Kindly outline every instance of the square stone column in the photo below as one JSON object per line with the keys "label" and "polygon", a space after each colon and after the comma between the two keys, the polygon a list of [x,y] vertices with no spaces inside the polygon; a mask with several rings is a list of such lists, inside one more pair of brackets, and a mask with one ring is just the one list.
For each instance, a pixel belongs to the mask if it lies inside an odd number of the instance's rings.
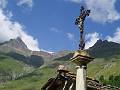
{"label": "square stone column", "polygon": [[93,60],[95,58],[90,57],[89,53],[87,51],[83,50],[78,50],[76,51],[75,52],[72,58],[71,57],[71,61],[77,64],[77,70],[76,83],[76,90],[87,90],[87,86],[86,81],[87,83],[86,79],[87,75],[86,76],[87,64]]}

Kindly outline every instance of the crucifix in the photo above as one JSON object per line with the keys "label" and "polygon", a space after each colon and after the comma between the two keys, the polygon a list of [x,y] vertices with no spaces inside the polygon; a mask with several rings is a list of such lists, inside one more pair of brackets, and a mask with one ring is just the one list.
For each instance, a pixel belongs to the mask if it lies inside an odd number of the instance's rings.
{"label": "crucifix", "polygon": [[86,17],[89,16],[90,12],[90,10],[87,10],[83,8],[85,7],[81,7],[81,11],[80,16],[76,19],[75,24],[76,25],[79,27],[80,33],[80,37],[79,50],[75,51],[75,52],[72,58],[71,57],[71,61],[77,64],[77,68],[75,69],[77,69],[76,80],[76,90],[87,90],[87,78],[86,80],[87,74],[87,64],[93,60],[95,58],[93,58],[88,54],[90,53],[86,51],[88,50],[84,50],[85,46],[84,35],[84,22]]}
{"label": "crucifix", "polygon": [[78,19],[75,20],[75,25],[77,25],[79,27],[80,31],[80,40],[79,49],[82,50],[86,47],[85,46],[84,35],[83,36],[84,32],[84,23],[86,16],[89,16],[90,12],[90,10],[83,9],[85,8],[82,6],[80,12],[81,10],[80,16],[76,18]]}

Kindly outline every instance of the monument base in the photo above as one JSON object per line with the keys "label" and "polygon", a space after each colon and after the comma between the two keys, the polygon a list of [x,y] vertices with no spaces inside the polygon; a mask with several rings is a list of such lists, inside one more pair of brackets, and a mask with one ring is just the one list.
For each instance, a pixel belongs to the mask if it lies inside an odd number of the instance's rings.
{"label": "monument base", "polygon": [[88,76],[86,74],[87,64],[93,60],[95,58],[90,57],[89,53],[85,50],[79,50],[75,51],[75,52],[72,58],[71,57],[71,61],[77,64],[77,70],[76,83],[76,90],[87,90],[86,77]]}

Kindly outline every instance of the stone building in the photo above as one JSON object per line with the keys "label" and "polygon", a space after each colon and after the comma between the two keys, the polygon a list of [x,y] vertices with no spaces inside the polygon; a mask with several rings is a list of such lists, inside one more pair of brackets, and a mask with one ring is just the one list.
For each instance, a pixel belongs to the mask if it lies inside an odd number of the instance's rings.
{"label": "stone building", "polygon": [[[50,78],[46,84],[40,89],[43,90],[76,90],[76,74],[70,72],[64,69],[60,69],[59,71],[58,69],[58,73],[56,77],[54,78]],[[120,90],[120,88],[112,86],[109,85],[105,86],[100,82],[96,80],[94,80],[90,78],[87,77],[87,90]]]}

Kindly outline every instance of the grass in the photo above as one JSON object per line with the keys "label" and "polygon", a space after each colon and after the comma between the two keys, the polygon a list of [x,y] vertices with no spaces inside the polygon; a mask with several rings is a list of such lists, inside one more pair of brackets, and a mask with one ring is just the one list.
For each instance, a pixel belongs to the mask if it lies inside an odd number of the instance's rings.
{"label": "grass", "polygon": [[[22,67],[25,65],[21,62],[18,62],[12,58],[4,55],[0,55],[0,70],[2,70],[2,69],[6,71],[9,71],[11,69],[17,72],[18,72],[22,71]],[[1,60],[1,58],[2,58],[2,59]],[[16,67],[15,68],[15,66],[16,66]]]}
{"label": "grass", "polygon": [[48,79],[55,76],[55,74],[56,74],[54,69],[51,69],[47,67],[43,67],[41,70],[40,68],[36,70],[30,74],[28,74],[30,75],[17,80],[7,82],[7,83],[0,86],[0,90],[41,90],[41,87],[45,84]]}
{"label": "grass", "polygon": [[104,59],[96,59],[88,65],[88,76],[93,78],[97,78],[95,79],[99,78],[102,74],[105,78],[107,78],[111,75],[119,75],[120,73],[120,56],[117,56],[117,58],[114,58],[114,57],[108,60]]}
{"label": "grass", "polygon": [[[56,71],[59,64],[63,64],[67,66],[69,70],[75,73],[76,73],[75,65],[76,67],[76,65],[68,60],[56,60],[54,61],[53,61],[41,67],[36,69],[32,72],[27,75],[26,75],[23,77],[16,79],[18,80],[9,81],[5,83],[0,85],[0,90],[41,90],[41,88],[48,80],[49,79],[56,76],[57,72]],[[104,75],[106,79],[107,78],[111,75],[119,75],[120,73],[120,56],[115,56],[117,57],[114,57],[108,60],[107,58],[107,60],[103,58],[96,58],[95,60],[88,64],[88,76],[92,78],[98,79],[101,75]],[[1,64],[0,63],[0,68],[7,70],[10,68],[14,70],[15,71],[20,72],[23,70],[20,68],[24,66],[24,64],[20,62],[15,62],[15,60],[9,57],[7,57],[3,55],[3,57],[1,54],[0,58],[2,58],[0,62]],[[7,68],[7,65],[11,65],[9,66]],[[13,68],[16,66],[17,66],[17,68]]]}
{"label": "grass", "polygon": [[32,71],[34,69],[32,67],[28,66],[22,62],[16,60],[10,57],[3,54],[0,54],[0,84],[2,82],[6,82],[8,80],[12,80],[17,78]]}

